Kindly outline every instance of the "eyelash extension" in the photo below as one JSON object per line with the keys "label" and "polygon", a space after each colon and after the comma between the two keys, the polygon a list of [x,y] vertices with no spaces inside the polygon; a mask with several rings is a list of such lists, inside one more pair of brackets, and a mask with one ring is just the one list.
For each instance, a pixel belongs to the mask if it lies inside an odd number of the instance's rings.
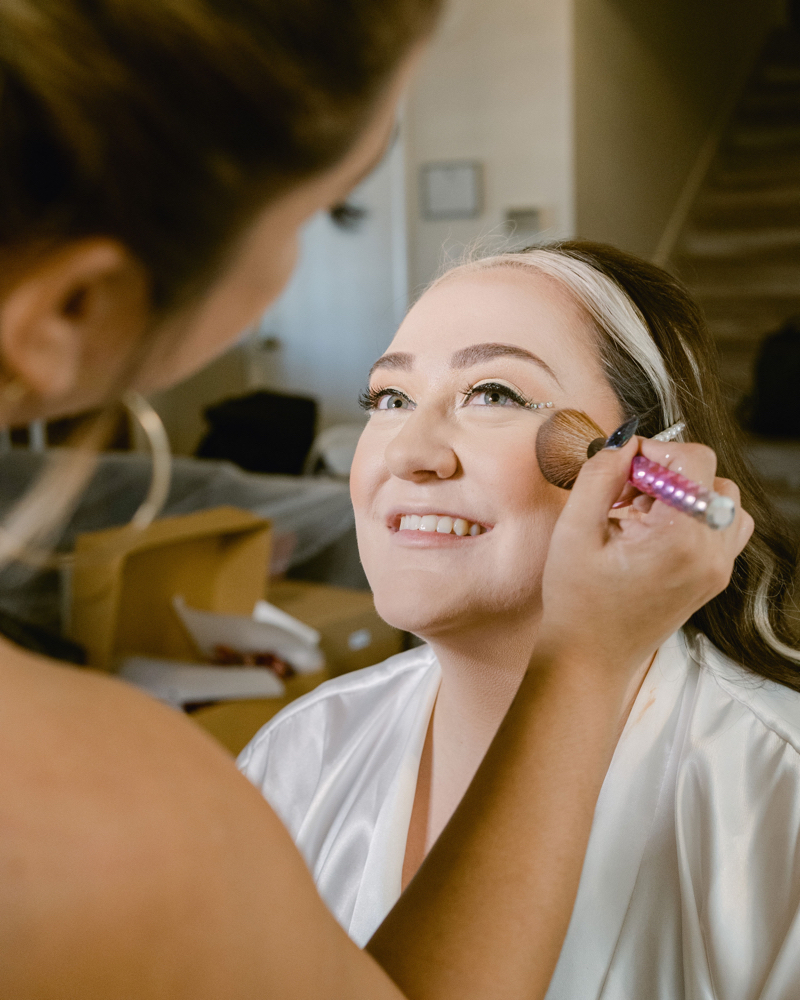
{"label": "eyelash extension", "polygon": [[[532,402],[505,384],[493,382],[487,382],[469,386],[460,392],[466,402],[472,395],[479,392],[496,391],[525,408],[530,408]],[[373,389],[369,387],[360,394],[358,401],[360,407],[367,412],[371,412],[376,409],[381,398],[387,395],[397,395],[413,405],[413,401],[404,393],[397,389]]]}
{"label": "eyelash extension", "polygon": [[408,403],[413,404],[413,401],[404,393],[396,389],[373,389],[369,386],[365,391],[360,394],[358,401],[360,407],[367,412],[371,412],[376,409],[381,398],[387,395],[396,395],[406,400]]}
{"label": "eyelash extension", "polygon": [[529,408],[532,402],[505,384],[493,382],[486,382],[470,386],[460,392],[463,397],[465,404],[471,396],[480,392],[495,391],[500,393],[525,408]]}

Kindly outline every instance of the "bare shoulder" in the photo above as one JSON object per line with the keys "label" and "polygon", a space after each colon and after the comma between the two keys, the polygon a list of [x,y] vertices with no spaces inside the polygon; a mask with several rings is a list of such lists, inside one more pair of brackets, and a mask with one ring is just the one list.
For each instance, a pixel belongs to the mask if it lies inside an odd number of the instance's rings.
{"label": "bare shoulder", "polygon": [[276,816],[222,750],[189,721],[115,680],[32,657],[2,643],[0,650],[0,872],[3,902],[0,912],[0,994],[21,1000],[78,997],[192,998],[279,995],[287,997],[342,996],[365,976],[375,997],[398,995],[377,968],[350,943],[320,902],[304,864]]}

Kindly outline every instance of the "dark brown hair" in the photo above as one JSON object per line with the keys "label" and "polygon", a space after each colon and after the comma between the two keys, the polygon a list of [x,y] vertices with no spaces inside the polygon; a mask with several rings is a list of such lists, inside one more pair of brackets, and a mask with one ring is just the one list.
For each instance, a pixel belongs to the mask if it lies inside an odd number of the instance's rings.
{"label": "dark brown hair", "polygon": [[355,141],[389,75],[414,42],[431,29],[442,0],[16,0],[0,5],[0,251],[88,235],[107,235],[121,240],[152,275],[154,306],[167,308],[208,280],[228,244],[255,209],[294,182],[337,162]]}
{"label": "dark brown hair", "polygon": [[[688,624],[736,662],[760,675],[800,691],[800,657],[793,595],[798,565],[798,551],[790,530],[772,503],[746,458],[743,437],[722,394],[716,348],[701,311],[685,287],[668,272],[605,244],[572,240],[482,259],[466,267],[534,267],[562,282],[591,315],[598,332],[601,361],[626,417],[636,415],[641,419],[639,434],[653,436],[680,417],[687,424],[683,439],[711,446],[718,456],[718,474],[739,485],[742,506],[754,518],[755,532],[735,563],[729,587],[693,615]],[[648,349],[652,357],[652,343],[657,349],[659,374],[643,362]],[[626,336],[613,326],[627,323],[637,327]],[[586,267],[606,281],[587,281]],[[609,288],[624,296],[617,304],[610,301]]]}

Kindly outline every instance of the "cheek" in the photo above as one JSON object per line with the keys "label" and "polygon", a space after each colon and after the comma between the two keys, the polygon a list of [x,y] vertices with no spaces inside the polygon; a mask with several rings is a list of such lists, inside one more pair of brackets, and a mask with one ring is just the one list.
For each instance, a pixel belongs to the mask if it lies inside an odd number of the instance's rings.
{"label": "cheek", "polygon": [[350,477],[350,495],[357,521],[368,510],[375,499],[380,484],[386,477],[382,448],[367,424],[359,440],[351,466]]}
{"label": "cheek", "polygon": [[501,564],[496,569],[511,582],[512,576],[518,586],[538,585],[554,526],[570,494],[547,483],[540,471],[531,442],[525,440],[487,450],[480,465],[480,476],[486,496],[492,496],[498,516],[498,544]]}
{"label": "cheek", "polygon": [[209,300],[199,322],[192,346],[196,356],[201,356],[205,362],[223,350],[247,328],[255,322],[277,298],[289,280],[297,259],[298,249],[296,230],[276,235],[271,245],[252,252],[240,266]]}
{"label": "cheek", "polygon": [[166,337],[164,354],[157,354],[148,366],[144,385],[148,390],[162,388],[187,377],[203,367],[230,347],[247,328],[257,321],[283,290],[291,275],[297,258],[298,248],[296,229],[276,235],[271,246],[253,250],[233,267],[212,290],[205,300]]}
{"label": "cheek", "polygon": [[544,478],[539,468],[535,452],[535,437],[509,435],[505,440],[499,436],[486,441],[480,451],[476,452],[471,462],[474,477],[481,480],[488,495],[494,494],[500,514],[504,510],[516,517],[539,520],[543,512],[552,509],[560,513],[568,494],[550,485]]}

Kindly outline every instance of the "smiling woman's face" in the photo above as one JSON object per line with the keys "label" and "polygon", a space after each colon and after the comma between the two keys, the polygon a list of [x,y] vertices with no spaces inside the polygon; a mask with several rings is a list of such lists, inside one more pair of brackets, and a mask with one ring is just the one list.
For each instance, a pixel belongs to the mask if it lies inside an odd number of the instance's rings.
{"label": "smiling woman's face", "polygon": [[[370,380],[371,413],[358,447],[350,475],[361,558],[380,614],[390,623],[431,639],[455,628],[471,633],[475,628],[535,624],[541,609],[541,578],[553,526],[569,495],[544,481],[534,455],[538,427],[558,408],[581,408],[610,433],[623,419],[619,403],[604,377],[589,319],[558,283],[533,271],[499,266],[488,270],[455,272],[424,295],[407,316],[383,358],[374,366]],[[533,409],[524,404],[553,402],[553,408]]]}

